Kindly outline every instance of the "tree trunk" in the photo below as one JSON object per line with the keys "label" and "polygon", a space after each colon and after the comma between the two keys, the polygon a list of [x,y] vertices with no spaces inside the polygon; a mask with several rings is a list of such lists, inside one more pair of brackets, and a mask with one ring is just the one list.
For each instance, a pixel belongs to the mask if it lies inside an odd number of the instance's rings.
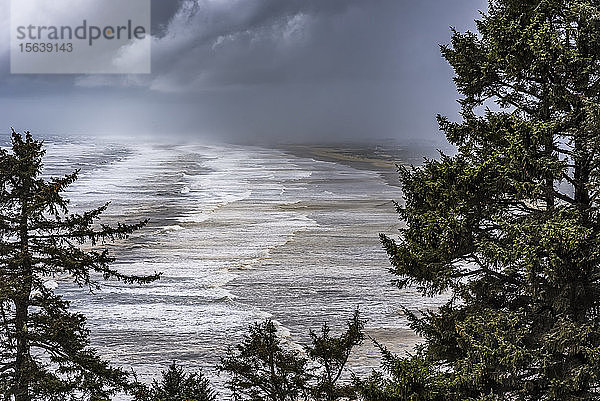
{"label": "tree trunk", "polygon": [[22,202],[20,225],[21,259],[20,271],[22,283],[15,300],[15,320],[16,342],[15,375],[15,401],[30,401],[31,397],[29,393],[29,383],[31,379],[30,368],[29,364],[31,360],[27,329],[28,319],[28,311],[32,286],[32,275],[31,256],[29,250],[27,198],[21,200]]}
{"label": "tree trunk", "polygon": [[590,197],[587,185],[590,181],[589,156],[583,140],[579,138],[575,138],[575,151],[576,157],[574,171],[574,199],[577,206],[581,211],[587,223],[587,218],[590,207]]}
{"label": "tree trunk", "polygon": [[[551,171],[545,174],[544,181],[544,194],[546,210],[552,210],[555,206],[554,183],[554,177]],[[545,122],[552,121],[550,107],[548,103],[550,92],[549,84],[545,84],[543,91],[544,93],[540,116],[541,120]],[[544,139],[543,150],[544,156],[550,160],[554,152],[554,142],[555,138],[553,132],[549,132]]]}
{"label": "tree trunk", "polygon": [[29,346],[27,337],[28,299],[22,298],[19,301],[15,302],[16,312],[16,320],[15,318],[17,339],[15,367],[15,401],[30,401],[29,388],[28,366],[29,356]]}
{"label": "tree trunk", "polygon": [[[554,186],[554,178],[551,172],[545,179],[545,195],[546,209],[549,210],[553,209],[555,205]],[[553,137],[550,137],[547,144],[544,147],[544,151],[547,157],[551,158],[553,151]]]}

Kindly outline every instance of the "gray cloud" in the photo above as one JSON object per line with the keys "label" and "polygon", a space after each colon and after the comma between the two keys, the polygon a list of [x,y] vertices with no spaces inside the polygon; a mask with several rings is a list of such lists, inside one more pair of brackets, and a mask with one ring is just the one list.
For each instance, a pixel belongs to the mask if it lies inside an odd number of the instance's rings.
{"label": "gray cloud", "polygon": [[[15,104],[27,104],[42,116],[36,124],[52,130],[107,131],[130,130],[135,126],[139,132],[160,132],[174,130],[190,134],[240,140],[262,139],[284,141],[317,140],[321,138],[357,139],[366,137],[427,138],[439,137],[434,120],[435,113],[454,114],[457,109],[451,71],[439,54],[438,44],[449,42],[451,24],[463,31],[485,6],[485,0],[422,1],[378,0],[153,0],[153,74],[146,76],[10,76],[0,70],[0,115],[4,121],[22,118]],[[53,108],[60,110],[61,119],[51,117]],[[60,106],[48,100],[65,96]],[[109,118],[97,118],[97,112]]]}

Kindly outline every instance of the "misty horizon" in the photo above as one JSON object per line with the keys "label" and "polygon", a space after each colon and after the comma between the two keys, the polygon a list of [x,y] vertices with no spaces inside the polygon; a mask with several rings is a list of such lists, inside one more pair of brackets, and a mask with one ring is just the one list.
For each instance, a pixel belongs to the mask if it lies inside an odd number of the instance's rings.
{"label": "misty horizon", "polygon": [[[444,144],[444,138],[438,131],[435,116],[439,113],[455,119],[458,114],[457,93],[451,80],[452,71],[440,54],[438,45],[450,42],[450,25],[461,31],[472,28],[477,9],[485,10],[485,1],[441,3],[430,0],[416,3],[387,0],[286,1],[264,0],[250,3],[239,0],[198,2],[193,0],[162,1],[154,0],[152,4],[152,73],[125,75],[28,75],[10,74],[8,66],[8,28],[3,29],[0,51],[0,113],[7,133],[11,125],[20,131],[65,135],[69,134],[160,137],[241,143],[329,143],[393,141]],[[5,11],[0,20],[8,27],[8,15]],[[8,0],[0,0],[1,9],[8,10]]]}

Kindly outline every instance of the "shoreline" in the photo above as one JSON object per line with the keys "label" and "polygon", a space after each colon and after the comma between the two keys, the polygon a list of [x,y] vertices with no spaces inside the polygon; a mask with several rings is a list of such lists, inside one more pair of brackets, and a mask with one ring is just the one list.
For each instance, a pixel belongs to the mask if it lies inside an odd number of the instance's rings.
{"label": "shoreline", "polygon": [[374,340],[393,354],[403,358],[415,350],[416,346],[423,343],[423,338],[410,329],[404,328],[365,328],[365,339],[363,343],[355,348],[352,352],[348,362],[348,368],[356,373],[360,373],[364,378],[373,370],[381,371],[382,367],[382,355],[380,349],[374,344]]}
{"label": "shoreline", "polygon": [[411,145],[401,146],[396,144],[390,145],[373,145],[345,144],[321,144],[307,145],[293,144],[276,146],[277,149],[289,155],[302,158],[307,158],[319,161],[331,162],[357,169],[375,172],[389,185],[395,187],[401,187],[398,175],[398,166],[422,165],[424,158],[432,159],[438,157],[434,147],[428,147],[424,145]]}
{"label": "shoreline", "polygon": [[[359,170],[375,172],[380,176],[387,185],[397,188],[401,187],[396,166],[401,165],[420,164],[417,162],[423,160],[422,156],[426,152],[410,151],[403,149],[384,149],[365,146],[349,145],[289,145],[278,149],[289,155],[303,158],[307,158],[319,161],[332,162]],[[405,356],[414,351],[415,347],[423,342],[423,338],[409,328],[395,327],[366,327],[365,332],[365,341],[354,349],[348,363],[348,367],[356,373],[360,373],[366,377],[373,370],[381,371],[382,354],[379,348],[375,345],[374,340],[394,354],[400,356]]]}
{"label": "shoreline", "polygon": [[302,145],[291,145],[280,148],[283,152],[293,156],[312,159],[319,161],[332,162],[360,170],[364,170],[376,172],[389,186],[400,187],[396,164],[401,164],[398,156],[385,155],[389,157],[383,157],[368,149],[354,146]]}

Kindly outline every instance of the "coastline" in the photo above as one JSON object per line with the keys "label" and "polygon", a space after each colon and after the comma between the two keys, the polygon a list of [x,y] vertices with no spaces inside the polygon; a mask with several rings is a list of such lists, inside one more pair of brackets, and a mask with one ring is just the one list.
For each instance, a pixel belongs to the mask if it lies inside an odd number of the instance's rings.
{"label": "coastline", "polygon": [[[387,185],[397,188],[401,186],[398,178],[397,165],[418,165],[422,163],[424,157],[434,157],[433,152],[423,147],[413,148],[401,148],[397,146],[386,146],[388,147],[354,144],[344,144],[340,145],[288,145],[279,149],[292,156],[313,159],[319,161],[332,162],[359,170],[375,172],[382,178]],[[373,370],[381,370],[382,354],[374,341],[396,355],[404,356],[414,351],[415,347],[423,342],[423,338],[410,329],[398,327],[380,327],[376,328],[366,328],[365,333],[366,337],[363,343],[355,348],[349,360],[349,368],[355,373],[359,373],[364,377],[368,376]]]}
{"label": "coastline", "polygon": [[297,144],[281,145],[276,148],[290,155],[303,158],[308,158],[320,161],[333,162],[360,170],[375,171],[389,186],[401,187],[398,177],[397,165],[421,165],[424,159],[437,157],[435,146],[424,144],[401,146],[397,144],[370,145],[366,144],[343,144],[301,145]]}
{"label": "coastline", "polygon": [[[94,334],[92,344],[117,366],[135,370],[143,380],[152,380],[160,369],[174,359],[191,369],[202,368],[210,372],[227,345],[236,343],[250,322],[270,316],[290,332],[292,342],[307,343],[308,328],[317,329],[326,321],[336,333],[344,328],[346,315],[359,305],[369,323],[366,334],[401,356],[421,340],[400,321],[396,322],[403,327],[388,327],[389,319],[401,319],[398,304],[413,305],[414,295],[400,292],[391,286],[386,272],[387,258],[378,241],[378,232],[393,232],[398,222],[389,200],[401,197],[393,161],[406,159],[372,146],[292,146],[272,152],[263,148],[227,146],[167,146],[150,144],[130,151],[132,145],[110,144],[98,146],[62,144],[57,143],[47,164],[53,174],[66,165],[85,164],[94,174],[84,175],[75,188],[75,203],[85,205],[96,200],[99,181],[114,202],[107,217],[121,218],[130,207],[133,193],[138,194],[135,215],[145,216],[156,210],[164,211],[154,221],[151,242],[139,237],[139,244],[144,247],[144,260],[139,260],[137,246],[122,248],[118,257],[133,269],[146,268],[167,273],[160,283],[141,289],[115,284],[106,287],[93,302],[80,298],[77,288],[61,283],[61,289],[87,317]],[[364,377],[373,369],[380,369],[381,354],[368,337],[353,353],[349,367]],[[372,172],[387,173],[388,181],[379,180]],[[114,160],[109,157],[116,149],[123,155]],[[303,154],[303,161],[292,156]],[[314,163],[317,159],[333,163]],[[230,235],[244,231],[241,237]]]}
{"label": "coastline", "polygon": [[382,354],[379,348],[375,345],[374,340],[393,354],[400,356],[405,356],[414,351],[416,346],[423,343],[423,338],[410,329],[402,328],[366,328],[365,333],[366,337],[363,343],[355,348],[352,352],[348,366],[355,373],[363,377],[367,377],[373,370],[381,371]]}
{"label": "coastline", "polygon": [[387,157],[377,154],[370,149],[356,146],[348,146],[344,145],[336,146],[321,145],[317,146],[307,145],[291,145],[280,148],[282,151],[293,156],[312,159],[320,161],[333,162],[360,170],[364,170],[373,171],[380,175],[387,184],[393,186],[400,186],[398,178],[396,164],[400,164],[399,159],[390,155]]}

